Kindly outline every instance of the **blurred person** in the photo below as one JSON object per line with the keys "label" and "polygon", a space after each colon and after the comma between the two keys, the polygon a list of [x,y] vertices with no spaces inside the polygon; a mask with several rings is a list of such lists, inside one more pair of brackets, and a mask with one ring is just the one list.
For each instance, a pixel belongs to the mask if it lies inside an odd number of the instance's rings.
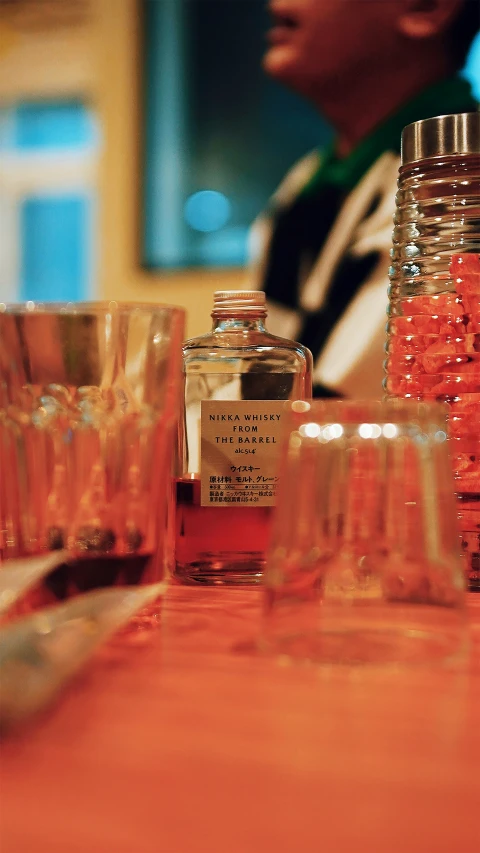
{"label": "blurred person", "polygon": [[297,340],[311,349],[315,361],[314,396],[381,397],[382,388],[389,260],[402,127],[416,120],[442,114],[465,112],[477,109],[468,82],[458,75],[480,23],[478,0],[271,0],[269,7],[273,22],[263,68],[269,75],[309,99],[334,128],[335,139],[328,151],[310,153],[288,174],[273,197],[268,210],[257,220],[252,230],[253,267],[251,285],[265,290],[269,307],[269,331]]}

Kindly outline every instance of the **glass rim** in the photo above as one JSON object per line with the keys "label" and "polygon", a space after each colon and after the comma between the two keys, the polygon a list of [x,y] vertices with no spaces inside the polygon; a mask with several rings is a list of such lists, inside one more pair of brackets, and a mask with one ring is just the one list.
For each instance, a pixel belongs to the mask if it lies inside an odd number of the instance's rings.
{"label": "glass rim", "polygon": [[74,316],[83,315],[101,316],[111,312],[117,314],[148,313],[165,313],[174,316],[185,316],[185,309],[179,306],[163,303],[155,303],[108,300],[43,302],[39,301],[28,300],[23,302],[11,303],[0,302],[0,316],[5,315],[33,316],[58,315]]}
{"label": "glass rim", "polygon": [[336,421],[350,423],[356,423],[362,420],[397,422],[404,423],[414,420],[425,423],[434,418],[440,418],[445,421],[449,410],[447,404],[439,401],[423,401],[400,398],[389,398],[384,400],[340,399],[335,398],[323,399],[317,398],[310,401],[301,400],[291,401],[286,404],[287,411],[290,417],[329,422]]}

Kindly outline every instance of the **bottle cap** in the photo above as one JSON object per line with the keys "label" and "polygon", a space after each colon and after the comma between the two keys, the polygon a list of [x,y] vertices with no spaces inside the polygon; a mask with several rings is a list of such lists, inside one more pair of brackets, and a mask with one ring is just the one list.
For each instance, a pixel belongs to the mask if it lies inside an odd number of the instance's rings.
{"label": "bottle cap", "polygon": [[449,155],[480,154],[480,112],[473,112],[438,116],[418,121],[408,125],[403,129],[401,144],[401,161],[402,165],[425,159]]}
{"label": "bottle cap", "polygon": [[232,290],[230,291],[216,291],[214,294],[214,303],[213,307],[214,311],[221,310],[240,309],[243,311],[266,311],[266,300],[265,293],[260,290]]}

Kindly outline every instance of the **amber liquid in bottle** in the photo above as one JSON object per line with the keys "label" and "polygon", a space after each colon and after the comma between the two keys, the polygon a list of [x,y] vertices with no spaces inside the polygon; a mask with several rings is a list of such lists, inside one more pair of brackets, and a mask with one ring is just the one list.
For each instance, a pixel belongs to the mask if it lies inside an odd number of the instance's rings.
{"label": "amber liquid in bottle", "polygon": [[184,344],[184,380],[185,404],[180,440],[181,470],[176,483],[175,576],[184,582],[211,584],[251,584],[259,581],[262,577],[269,534],[269,523],[275,500],[275,477],[273,473],[280,440],[282,401],[311,398],[311,353],[300,344],[270,335],[263,324],[266,313],[264,292],[239,291],[215,293],[212,332]]}

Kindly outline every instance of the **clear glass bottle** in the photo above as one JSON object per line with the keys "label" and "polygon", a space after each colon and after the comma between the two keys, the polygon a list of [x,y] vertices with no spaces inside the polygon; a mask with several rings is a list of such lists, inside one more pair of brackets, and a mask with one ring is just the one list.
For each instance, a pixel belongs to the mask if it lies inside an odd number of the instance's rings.
{"label": "clear glass bottle", "polygon": [[218,291],[214,295],[212,332],[186,342],[183,349],[185,406],[180,432],[180,472],[176,484],[176,536],[175,575],[184,582],[212,584],[256,583],[262,577],[271,513],[275,500],[280,429],[285,401],[289,399],[310,399],[312,391],[312,357],[310,351],[298,343],[269,334],[264,325],[266,314],[265,294],[261,291]]}
{"label": "clear glass bottle", "polygon": [[399,176],[393,239],[385,387],[388,395],[442,401],[448,404],[450,442],[459,507],[459,513],[470,588],[480,590],[480,113],[441,116],[417,122],[405,128],[402,135],[402,159]]}

